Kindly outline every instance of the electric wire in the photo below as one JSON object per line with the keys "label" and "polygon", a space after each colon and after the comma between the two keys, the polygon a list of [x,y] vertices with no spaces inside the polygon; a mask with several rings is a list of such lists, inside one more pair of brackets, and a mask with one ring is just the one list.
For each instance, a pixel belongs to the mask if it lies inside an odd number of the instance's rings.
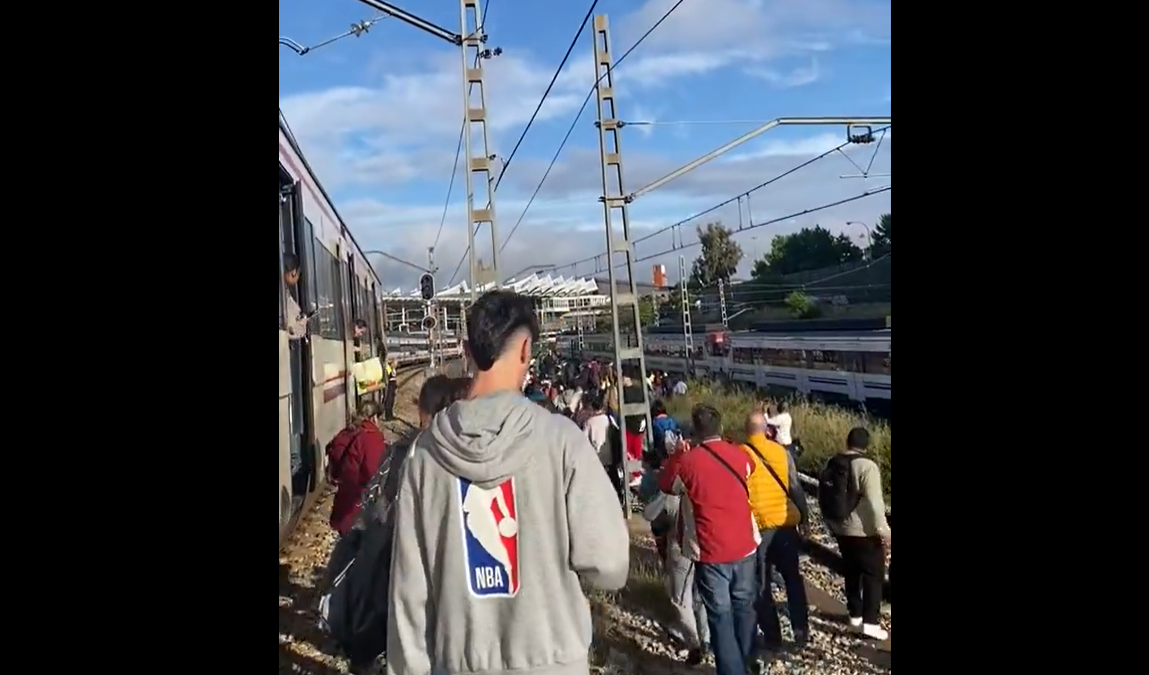
{"label": "electric wire", "polygon": [[613,64],[608,70],[599,76],[591,87],[559,146],[550,161],[547,168],[512,229],[500,247],[500,252],[505,249],[510,240],[523,222],[527,213],[537,197],[558,160],[570,137],[585,111],[588,104],[602,79],[614,72],[629,55],[667,19],[672,15],[685,0],[678,0],[629,48]]}
{"label": "electric wire", "polygon": [[380,20],[390,17],[386,14],[379,14],[370,19],[363,20],[353,24],[349,30],[312,46],[304,46],[292,39],[283,37],[279,37],[279,44],[288,47],[299,56],[303,56],[322,47],[329,45],[344,38],[352,36],[357,37],[368,32],[371,27]]}
{"label": "electric wire", "polygon": [[[856,195],[796,212],[757,223],[753,223],[733,232],[732,235],[815,213],[877,195],[892,190],[892,186],[882,186]],[[700,245],[702,241],[696,241],[686,244],[679,244],[665,250],[634,259],[634,263],[652,260],[678,251],[695,247]],[[614,268],[625,266],[625,262],[616,264]]]}
{"label": "electric wire", "polygon": [[[633,240],[634,245],[649,240],[668,231],[673,231],[674,229],[737,201],[767,186],[835,153],[840,153],[842,149],[851,144],[849,140],[841,144],[799,164],[737,195],[677,222],[659,229]],[[569,263],[556,265],[556,269],[563,269],[594,261],[606,254],[605,252]],[[879,131],[883,132],[889,129],[888,125]],[[746,228],[739,228],[736,232]]]}
{"label": "electric wire", "polygon": [[563,69],[567,63],[583,32],[591,18],[599,0],[593,0],[579,27],[576,31],[565,54],[560,62],[529,120],[520,135],[507,159],[503,162],[502,170],[494,186],[493,191],[497,192],[502,180],[511,164],[518,150],[546,101]]}

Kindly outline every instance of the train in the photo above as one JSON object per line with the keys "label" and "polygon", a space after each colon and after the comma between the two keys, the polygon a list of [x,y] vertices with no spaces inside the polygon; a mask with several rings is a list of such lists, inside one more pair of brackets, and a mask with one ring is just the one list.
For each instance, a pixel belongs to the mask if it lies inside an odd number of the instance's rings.
{"label": "train", "polygon": [[[784,388],[833,401],[850,401],[880,408],[888,406],[891,400],[891,329],[791,334],[772,334],[755,331],[735,332],[714,328],[694,341],[692,356],[695,376],[714,376],[763,388]],[[683,335],[643,334],[643,346],[647,369],[687,374],[690,365]],[[563,336],[567,355],[578,358],[613,359],[613,336],[606,334],[582,336],[581,349],[578,337]]]}
{"label": "train", "polygon": [[[367,334],[361,337],[361,345],[386,344],[383,332],[383,304],[388,294],[304,156],[281,112],[279,131],[280,208],[279,219],[279,522],[281,546],[301,515],[313,504],[324,487],[325,459],[324,448],[331,438],[349,423],[356,403],[350,370],[354,360],[352,329],[355,318],[367,320]],[[289,340],[286,329],[285,298],[291,292],[302,310],[310,316],[307,340]],[[430,355],[425,344],[388,347],[400,368],[429,361]],[[284,282],[283,259],[288,252],[300,258],[300,280],[292,290]],[[460,357],[462,349],[457,342],[445,345],[441,353],[448,358]]]}

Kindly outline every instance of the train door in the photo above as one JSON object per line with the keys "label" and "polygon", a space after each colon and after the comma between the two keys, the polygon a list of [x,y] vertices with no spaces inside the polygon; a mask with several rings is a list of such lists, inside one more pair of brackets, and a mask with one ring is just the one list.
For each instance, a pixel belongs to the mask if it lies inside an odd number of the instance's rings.
{"label": "train door", "polygon": [[[353,253],[347,253],[347,282],[345,291],[350,311],[350,320],[352,333],[351,342],[356,343],[354,336],[356,330],[355,322],[362,318],[358,288],[358,282]],[[352,354],[351,362],[364,361],[369,353],[370,343],[370,325],[368,330],[357,342],[361,351]],[[359,398],[353,377],[350,381],[348,400],[353,403],[354,410],[358,409]]]}
{"label": "train door", "polygon": [[[307,491],[315,489],[316,443],[312,378],[312,353],[309,338],[288,340],[290,381],[289,407],[290,458],[292,481],[292,512],[302,507]],[[284,211],[281,218],[281,238],[285,253],[295,254],[300,262],[300,280],[295,286],[283,290],[293,296],[303,312],[309,314],[315,309],[315,299],[311,290],[315,288],[313,257],[306,254],[312,249],[309,245],[310,229],[304,218],[301,182],[296,182],[286,188],[286,199],[281,207]]]}
{"label": "train door", "polygon": [[354,401],[354,385],[348,390],[346,384],[350,373],[350,369],[347,359],[347,344],[350,340],[347,330],[349,324],[354,320],[347,316],[347,296],[344,285],[344,269],[341,257],[343,249],[337,243],[331,265],[331,286],[333,290],[333,299],[334,331],[341,344],[341,350],[343,354],[343,369],[346,395],[342,396],[345,420],[350,423]]}

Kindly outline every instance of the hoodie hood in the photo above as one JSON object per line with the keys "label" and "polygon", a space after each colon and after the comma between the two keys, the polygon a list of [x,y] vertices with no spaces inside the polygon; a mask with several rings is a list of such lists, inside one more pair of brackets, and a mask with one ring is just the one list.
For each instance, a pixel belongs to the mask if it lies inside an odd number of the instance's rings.
{"label": "hoodie hood", "polygon": [[530,433],[537,416],[551,414],[518,392],[501,392],[479,398],[457,402],[434,417],[428,431],[433,443],[421,443],[438,463],[453,474],[485,487],[500,483],[528,464],[537,448],[524,441]]}

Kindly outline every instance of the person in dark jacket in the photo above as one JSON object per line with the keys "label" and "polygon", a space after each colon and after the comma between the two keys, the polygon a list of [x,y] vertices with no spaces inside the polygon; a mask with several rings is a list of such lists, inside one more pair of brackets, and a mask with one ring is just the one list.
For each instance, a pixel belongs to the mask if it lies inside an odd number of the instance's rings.
{"label": "person in dark jacket", "polygon": [[333,447],[335,440],[328,447],[328,454],[331,459],[330,474],[338,487],[332,506],[330,524],[340,535],[345,535],[354,524],[359,511],[362,492],[375,475],[386,452],[385,438],[379,427],[379,419],[382,413],[379,405],[373,401],[367,400],[361,403],[353,424],[343,434],[348,438],[341,452]]}

